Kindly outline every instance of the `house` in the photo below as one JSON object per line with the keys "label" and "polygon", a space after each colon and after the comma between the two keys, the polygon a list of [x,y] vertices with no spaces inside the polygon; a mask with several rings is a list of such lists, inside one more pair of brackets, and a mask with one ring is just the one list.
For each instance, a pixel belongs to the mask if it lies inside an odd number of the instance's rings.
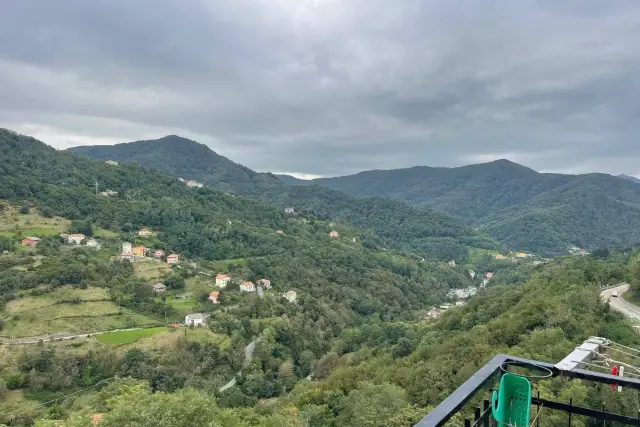
{"label": "house", "polygon": [[108,197],[117,196],[118,194],[118,192],[111,190],[108,190],[100,192],[100,195]]}
{"label": "house", "polygon": [[330,238],[335,239],[339,239],[340,236],[338,232],[336,231],[331,231],[329,234]]}
{"label": "house", "polygon": [[108,165],[114,166],[118,166],[119,163],[117,161],[111,160],[107,160],[104,162]]}
{"label": "house", "polygon": [[516,255],[517,258],[524,258],[532,256],[530,255],[532,254],[528,254],[523,252],[518,252]]}
{"label": "house", "polygon": [[154,257],[158,259],[160,259],[164,257],[165,256],[165,252],[162,250],[156,250],[154,253]]}
{"label": "house", "polygon": [[190,180],[186,182],[186,185],[191,188],[202,188],[203,186],[203,184],[198,182],[194,180]]}
{"label": "house", "polygon": [[284,234],[284,232],[280,229],[275,232],[278,234]]}
{"label": "house", "polygon": [[358,239],[357,237],[353,237],[352,240],[353,243],[357,243]]}
{"label": "house", "polygon": [[455,267],[456,265],[456,264],[455,260],[452,260],[448,262],[448,265],[452,267]]}
{"label": "house", "polygon": [[143,246],[139,245],[134,247],[131,250],[136,256],[143,257],[145,256],[147,252],[147,248]]}
{"label": "house", "polygon": [[78,245],[82,244],[80,243],[87,237],[83,234],[79,233],[77,234],[73,234],[67,235],[66,241],[70,244],[72,243]]}
{"label": "house", "polygon": [[290,290],[285,293],[282,296],[290,302],[292,303],[296,302],[297,298],[297,292],[293,290]]}
{"label": "house", "polygon": [[155,292],[160,293],[164,292],[166,291],[166,287],[164,284],[160,283],[157,283],[152,286],[152,287]]}
{"label": "house", "polygon": [[252,282],[248,281],[243,283],[242,283],[239,288],[241,292],[255,292],[256,290],[255,286]]}
{"label": "house", "polygon": [[100,249],[101,248],[101,244],[96,240],[92,238],[90,238],[86,240],[86,246],[92,248]]}
{"label": "house", "polygon": [[494,273],[491,272],[487,272],[485,275],[485,277],[487,280],[491,280],[493,277]]}
{"label": "house", "polygon": [[270,280],[266,279],[261,279],[257,281],[257,284],[262,286],[267,289],[269,289],[271,288],[271,284]]}
{"label": "house", "polygon": [[230,275],[226,274],[220,274],[216,275],[216,286],[217,286],[223,289],[226,288],[226,287],[231,279]]}
{"label": "house", "polygon": [[427,313],[425,317],[429,319],[434,319],[440,316],[441,312],[440,308],[434,307]]}
{"label": "house", "polygon": [[195,314],[190,314],[185,317],[185,325],[190,326],[199,326],[203,325],[206,318],[205,314],[199,313],[193,313]]}
{"label": "house", "polygon": [[495,254],[495,259],[498,260],[505,260],[506,258],[505,256],[501,254],[497,254],[496,256]]}
{"label": "house", "polygon": [[183,183],[185,182],[185,179],[180,177],[181,178],[178,178],[179,181]]}
{"label": "house", "polygon": [[132,244],[128,242],[123,242],[122,245],[122,249],[121,253],[123,254],[132,252]]}
{"label": "house", "polygon": [[21,245],[25,246],[29,246],[34,247],[40,242],[40,238],[34,237],[28,237],[26,238],[21,240]]}
{"label": "house", "polygon": [[214,304],[219,304],[218,299],[220,292],[216,291],[212,291],[209,296],[209,300]]}
{"label": "house", "polygon": [[469,276],[473,279],[475,279],[476,273],[474,270],[468,270]]}
{"label": "house", "polygon": [[284,209],[285,214],[295,214],[295,209],[292,207],[288,207]]}
{"label": "house", "polygon": [[143,237],[151,237],[156,235],[157,234],[148,228],[143,228],[138,231],[138,236]]}
{"label": "house", "polygon": [[179,260],[179,255],[175,254],[170,254],[172,255],[167,256],[167,264],[177,264]]}
{"label": "house", "polygon": [[127,260],[131,262],[135,261],[136,256],[134,253],[130,252],[123,252],[120,256],[120,260],[123,261],[123,260]]}

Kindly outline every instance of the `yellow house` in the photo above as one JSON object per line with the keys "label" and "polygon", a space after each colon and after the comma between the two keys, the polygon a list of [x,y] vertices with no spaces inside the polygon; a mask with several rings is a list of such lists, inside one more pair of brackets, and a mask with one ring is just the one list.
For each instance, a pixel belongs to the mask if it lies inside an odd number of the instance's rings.
{"label": "yellow house", "polygon": [[145,256],[147,249],[143,246],[136,246],[132,248],[132,252],[137,256],[139,256],[141,257]]}
{"label": "yellow house", "polygon": [[524,258],[528,256],[529,255],[523,252],[519,252],[515,255],[519,258]]}

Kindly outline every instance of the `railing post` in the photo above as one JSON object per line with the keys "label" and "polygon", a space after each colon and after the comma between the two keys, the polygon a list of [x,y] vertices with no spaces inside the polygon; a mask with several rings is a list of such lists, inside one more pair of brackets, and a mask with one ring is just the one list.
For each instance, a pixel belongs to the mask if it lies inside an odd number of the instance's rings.
{"label": "railing post", "polygon": [[475,407],[474,410],[474,427],[478,426],[478,423],[480,419],[481,413],[481,411],[479,407]]}
{"label": "railing post", "polygon": [[[492,413],[488,412],[490,406],[490,402],[488,400],[484,400],[483,405],[483,411],[485,414],[484,423],[484,427],[489,427],[490,420],[491,418],[491,414]],[[640,415],[640,410],[639,412],[639,417]]]}
{"label": "railing post", "polygon": [[[573,413],[569,412],[568,427],[571,427],[572,421],[572,414]],[[570,406],[572,406],[572,398],[570,398],[569,405]]]}
{"label": "railing post", "polygon": [[464,422],[464,426],[467,427],[471,427],[471,421],[469,419],[465,419]]}
{"label": "railing post", "polygon": [[[540,406],[538,403],[537,408],[538,414],[536,418],[536,427],[539,427],[540,419]],[[538,400],[540,397],[540,393],[538,389],[537,394]]]}

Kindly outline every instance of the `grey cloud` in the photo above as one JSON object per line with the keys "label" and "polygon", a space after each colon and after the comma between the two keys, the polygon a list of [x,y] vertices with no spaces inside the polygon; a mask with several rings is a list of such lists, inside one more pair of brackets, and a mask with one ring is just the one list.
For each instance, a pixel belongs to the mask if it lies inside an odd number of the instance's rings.
{"label": "grey cloud", "polygon": [[404,167],[419,164],[446,166],[507,156],[537,169],[576,172],[640,173],[628,158],[639,155],[640,59],[640,3],[633,1],[500,1],[496,2],[425,0],[262,0],[93,0],[27,0],[3,4],[0,16],[0,125],[32,133],[61,148],[78,143],[110,143],[178,133],[208,144],[218,152],[255,169],[330,175],[351,173],[362,169]]}

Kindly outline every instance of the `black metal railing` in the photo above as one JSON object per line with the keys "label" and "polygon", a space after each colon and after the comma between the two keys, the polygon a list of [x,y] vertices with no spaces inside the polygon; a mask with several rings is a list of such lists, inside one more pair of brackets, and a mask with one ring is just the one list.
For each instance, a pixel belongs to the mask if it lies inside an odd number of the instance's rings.
{"label": "black metal railing", "polygon": [[[616,376],[580,369],[575,369],[568,371],[559,370],[552,364],[500,354],[496,356],[481,368],[418,423],[413,427],[438,427],[442,426],[465,407],[480,391],[486,391],[486,386],[501,375],[503,365],[520,366],[524,368],[539,367],[551,371],[553,377],[563,377],[614,385],[640,390],[640,380]],[[605,407],[599,410],[573,405],[572,401],[565,403],[540,398],[539,394],[532,398],[532,403],[540,412],[540,408],[561,411],[568,414],[568,426],[571,426],[573,414],[605,422],[614,422],[626,425],[640,426],[640,413],[635,417],[607,412]],[[496,426],[491,414],[491,404],[490,400],[484,400],[481,408],[477,404],[473,409],[473,416],[464,420],[464,427],[485,427]]]}

